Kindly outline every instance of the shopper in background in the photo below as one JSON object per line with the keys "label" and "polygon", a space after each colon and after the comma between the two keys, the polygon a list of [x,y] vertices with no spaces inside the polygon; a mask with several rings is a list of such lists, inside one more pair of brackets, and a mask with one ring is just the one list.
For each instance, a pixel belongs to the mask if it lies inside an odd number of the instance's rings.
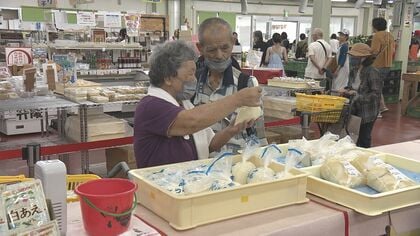
{"label": "shopper in background", "polygon": [[351,109],[352,113],[362,118],[357,142],[357,146],[368,148],[371,146],[371,135],[373,127],[379,113],[380,98],[383,85],[383,82],[379,72],[373,65],[375,59],[371,52],[371,48],[366,44],[358,43],[353,45],[349,53],[354,59],[358,61],[358,66],[350,78],[349,81],[350,86],[343,90],[341,90],[342,93],[349,96],[353,96],[353,105]]}
{"label": "shopper in background", "polygon": [[[267,49],[272,46],[274,45],[273,38],[277,37],[281,37],[279,33],[275,33],[271,36],[273,37],[267,41],[266,44]],[[266,58],[267,52],[267,51],[266,49],[262,55],[262,59],[263,59],[261,62],[260,66],[267,66],[268,64],[266,63],[266,59],[268,60],[267,56]]]}
{"label": "shopper in background", "polygon": [[[387,21],[383,18],[374,18],[372,21],[373,35],[371,47],[372,49],[372,53],[376,58],[373,64],[373,66],[379,70],[380,76],[383,82],[387,77],[391,69],[393,59],[393,55],[395,48],[394,38],[392,34],[386,31],[387,27]],[[385,104],[384,99],[382,92],[381,93],[381,97],[380,110],[378,118],[382,117],[381,113],[389,110],[388,109]]]}
{"label": "shopper in background", "polygon": [[340,43],[338,39],[337,40],[337,36],[334,32],[330,37],[330,39],[329,43],[331,47],[332,53],[333,55],[337,54]]}
{"label": "shopper in background", "polygon": [[[257,86],[256,78],[242,73],[235,65],[236,60],[231,57],[234,40],[233,40],[231,27],[227,22],[220,18],[209,18],[201,23],[198,32],[199,42],[196,47],[199,49],[201,56],[197,61],[197,70],[196,75],[198,82],[196,89],[196,94],[192,100],[194,105],[208,104],[222,99],[226,96],[234,94],[244,88]],[[264,119],[260,118],[252,128],[232,138],[226,146],[228,150],[235,151],[242,148],[244,144],[244,138],[255,135],[263,145],[267,143],[265,138],[264,123]],[[230,116],[225,119],[212,126],[213,129],[216,133],[229,125]]]}
{"label": "shopper in background", "polygon": [[274,45],[270,47],[267,49],[267,53],[265,58],[265,62],[268,66],[268,68],[277,68],[283,70],[284,70],[283,60],[286,64],[288,61],[287,52],[286,48],[282,46],[282,39],[281,37],[278,33],[277,35],[273,35],[273,38],[272,38]]}
{"label": "shopper in background", "polygon": [[282,32],[281,35],[282,42],[281,42],[283,47],[285,47],[287,51],[287,53],[290,49],[290,43],[288,39],[288,36],[286,32]]}
{"label": "shopper in background", "polygon": [[180,31],[181,30],[177,29],[174,31],[174,35],[172,36],[172,40],[179,40],[179,35]]}
{"label": "shopper in background", "polygon": [[326,75],[326,71],[332,59],[332,54],[330,45],[326,41],[322,39],[323,37],[323,31],[319,28],[315,28],[312,32],[311,36],[313,41],[311,44],[309,44],[307,56],[308,56],[308,61],[307,65],[305,69],[305,78],[314,79],[320,81],[321,86],[326,86],[328,91],[329,87],[327,86]]}
{"label": "shopper in background", "polygon": [[305,58],[308,48],[308,42],[305,34],[303,33],[301,33],[299,37],[300,39],[301,40],[297,43],[295,57],[298,58]]}
{"label": "shopper in background", "polygon": [[265,62],[266,49],[268,48],[267,44],[263,39],[263,35],[261,31],[255,31],[253,34],[253,50],[259,51],[262,52],[262,56],[260,64],[260,66],[263,66]]}
{"label": "shopper in background", "polygon": [[253,34],[253,49],[256,50],[263,52],[265,52],[267,48],[267,45],[265,41],[264,43],[263,36],[263,35],[261,31],[255,31]]}
{"label": "shopper in background", "polygon": [[240,44],[238,40],[238,34],[235,32],[232,33],[234,40],[234,45],[239,46],[240,46]]}
{"label": "shopper in background", "polygon": [[348,53],[349,47],[348,43],[349,35],[349,31],[346,29],[341,30],[343,31],[338,32],[340,45],[338,49],[336,57],[337,63],[337,68],[334,72],[334,78],[332,84],[332,90],[338,90],[342,89],[347,86],[348,82],[349,72],[349,62]]}
{"label": "shopper in background", "polygon": [[259,87],[245,88],[231,96],[227,96],[212,103],[202,105],[198,107],[194,107],[189,100],[194,93],[196,82],[195,74],[196,68],[195,61],[196,57],[194,49],[182,41],[171,41],[158,46],[154,49],[149,61],[150,67],[149,75],[151,85],[148,90],[148,95],[141,100],[136,108],[134,126],[134,147],[137,165],[140,168],[179,162],[208,158],[210,152],[218,150],[233,136],[250,125],[254,121],[247,121],[234,126],[233,123],[215,135],[208,127],[227,116],[241,106],[259,106],[260,102],[262,89]]}
{"label": "shopper in background", "polygon": [[117,37],[116,42],[126,42],[127,37],[128,39],[127,32],[126,28],[122,28],[119,32],[118,39]]}

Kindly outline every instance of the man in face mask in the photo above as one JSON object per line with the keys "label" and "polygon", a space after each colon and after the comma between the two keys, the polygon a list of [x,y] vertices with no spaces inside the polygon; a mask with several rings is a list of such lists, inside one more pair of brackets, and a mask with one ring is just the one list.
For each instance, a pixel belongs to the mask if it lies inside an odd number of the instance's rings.
{"label": "man in face mask", "polygon": [[[257,80],[241,72],[238,62],[231,56],[234,43],[235,42],[230,25],[221,18],[210,18],[201,23],[198,31],[199,43],[197,43],[197,47],[201,55],[196,64],[197,68],[196,75],[197,81],[197,85],[194,97],[191,99],[194,105],[210,103],[237,92],[243,88],[258,86]],[[235,151],[242,148],[245,139],[251,136],[258,138],[263,145],[267,143],[265,137],[263,117],[257,120],[254,127],[235,137],[227,145],[227,149],[231,151]],[[229,117],[211,127],[216,133],[229,125],[228,120],[232,121],[232,117]]]}

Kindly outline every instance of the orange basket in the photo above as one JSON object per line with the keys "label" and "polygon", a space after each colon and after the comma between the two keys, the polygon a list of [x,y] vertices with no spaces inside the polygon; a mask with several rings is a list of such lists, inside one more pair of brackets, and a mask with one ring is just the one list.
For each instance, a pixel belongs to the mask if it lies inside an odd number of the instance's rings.
{"label": "orange basket", "polygon": [[296,100],[297,110],[303,112],[311,112],[311,122],[335,123],[339,121],[345,103],[347,99],[342,97],[327,95],[309,95],[301,93],[296,93]]}

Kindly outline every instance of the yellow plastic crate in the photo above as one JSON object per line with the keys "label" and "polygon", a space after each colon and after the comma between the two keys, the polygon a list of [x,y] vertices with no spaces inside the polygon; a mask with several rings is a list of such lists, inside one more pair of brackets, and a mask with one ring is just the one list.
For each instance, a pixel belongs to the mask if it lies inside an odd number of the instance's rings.
{"label": "yellow plastic crate", "polygon": [[32,178],[27,178],[23,175],[17,175],[15,176],[0,176],[0,184],[10,184],[14,183],[27,181],[32,180],[34,179]]}
{"label": "yellow plastic crate", "polygon": [[[184,230],[206,224],[240,216],[289,205],[303,203],[307,202],[306,191],[307,173],[296,169],[292,169],[289,176],[271,181],[242,185],[237,187],[215,191],[209,191],[187,195],[179,195],[158,186],[146,177],[150,174],[169,167],[174,168],[187,164],[197,165],[211,163],[211,159],[203,160],[132,170],[129,173],[129,177],[135,181],[138,185],[137,194],[138,198],[138,202],[167,221],[174,228],[178,230]],[[284,166],[276,163],[272,163],[268,166],[276,172],[284,171]],[[254,157],[249,160],[258,166],[261,166],[261,160]],[[234,156],[233,162],[242,161],[241,156]]]}
{"label": "yellow plastic crate", "polygon": [[[410,187],[374,194],[369,194],[330,182],[321,178],[320,173],[320,165],[300,169],[309,173],[307,187],[307,191],[312,194],[316,195],[328,200],[355,210],[360,213],[370,216],[375,216],[383,213],[402,208],[415,205],[420,204],[420,185],[418,184]],[[385,162],[399,168],[418,173],[420,169],[420,162],[418,161],[391,154],[382,153],[379,157]],[[374,151],[378,153],[382,152]]]}
{"label": "yellow plastic crate", "polygon": [[78,175],[67,175],[67,202],[74,202],[79,201],[79,200],[78,196],[74,193],[74,190],[79,184],[84,183],[91,180],[100,179],[100,177],[96,175],[90,174],[82,174]]}

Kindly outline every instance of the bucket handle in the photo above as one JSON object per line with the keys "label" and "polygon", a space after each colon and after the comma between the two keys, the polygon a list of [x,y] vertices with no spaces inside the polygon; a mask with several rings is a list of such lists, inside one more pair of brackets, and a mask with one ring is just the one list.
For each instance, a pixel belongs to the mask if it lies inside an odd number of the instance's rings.
{"label": "bucket handle", "polygon": [[82,196],[83,201],[85,201],[90,207],[103,214],[109,216],[117,217],[121,217],[130,214],[136,208],[137,204],[137,196],[135,192],[134,195],[134,200],[133,204],[131,208],[125,212],[121,213],[114,213],[105,211],[100,209],[96,206],[88,199],[84,196]]}

